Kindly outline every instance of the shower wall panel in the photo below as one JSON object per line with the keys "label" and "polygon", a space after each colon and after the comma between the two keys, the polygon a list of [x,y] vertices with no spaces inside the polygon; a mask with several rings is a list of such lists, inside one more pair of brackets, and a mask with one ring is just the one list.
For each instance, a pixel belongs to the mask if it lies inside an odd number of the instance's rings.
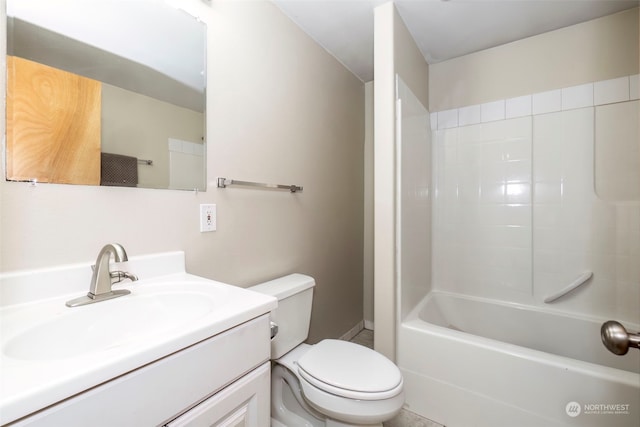
{"label": "shower wall panel", "polygon": [[523,117],[435,131],[434,143],[436,192],[434,214],[434,283],[438,289],[485,297],[522,300],[531,294],[531,167],[532,117]]}
{"label": "shower wall panel", "polygon": [[[544,92],[507,100],[433,113],[430,122],[438,128],[434,133],[434,174],[435,179],[433,257],[433,287],[440,290],[555,308],[566,311],[640,324],[640,262],[640,178],[639,96],[637,88],[640,76],[632,76]],[[577,289],[549,304],[543,302],[589,271],[594,276]]]}
{"label": "shower wall panel", "polygon": [[397,261],[401,296],[400,301],[400,314],[403,319],[408,313],[431,289],[431,213],[432,209],[431,192],[432,163],[431,158],[431,132],[428,111],[404,82],[398,76],[398,96],[400,100],[400,118],[399,122],[400,138],[396,143],[398,168],[397,210],[398,231],[397,235],[399,251]]}
{"label": "shower wall panel", "polygon": [[[640,185],[637,175],[639,142],[637,133],[638,123],[638,101],[630,101],[534,116],[534,163],[535,193],[534,224],[534,301],[541,305],[545,297],[563,288],[585,272],[593,271],[593,278],[576,290],[552,303],[555,308],[640,324],[638,305],[640,298],[640,204],[635,195]],[[606,166],[597,167],[604,162]]]}

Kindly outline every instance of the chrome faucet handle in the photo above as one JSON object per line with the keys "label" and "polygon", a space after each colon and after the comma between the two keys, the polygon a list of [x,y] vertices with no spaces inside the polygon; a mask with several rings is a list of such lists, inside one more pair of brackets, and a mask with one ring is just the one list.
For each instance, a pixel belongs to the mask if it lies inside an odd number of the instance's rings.
{"label": "chrome faucet handle", "polygon": [[118,278],[117,282],[122,281],[125,277],[133,281],[138,277],[130,273],[118,271],[111,272],[109,268],[112,254],[116,262],[123,262],[128,261],[128,257],[122,245],[115,243],[104,245],[99,253],[94,267],[89,291],[86,296],[70,300],[65,304],[69,307],[74,307],[89,304],[130,294],[130,291],[125,289],[112,290],[112,278]]}
{"label": "chrome faucet handle", "polygon": [[[135,281],[139,280],[138,276],[132,273],[125,271],[119,270],[115,270],[117,271],[110,271],[110,277],[113,279],[119,279],[111,282],[113,283],[111,284],[115,284],[127,279],[131,280],[132,282]],[[92,272],[95,271],[96,265],[94,264],[95,265],[91,265]]]}
{"label": "chrome faucet handle", "polygon": [[139,280],[137,276],[134,274],[129,272],[118,270],[114,271],[110,271],[110,277],[113,279],[118,279],[114,281],[112,281],[112,285],[113,284],[119,283],[126,279],[128,279],[133,282]]}
{"label": "chrome faucet handle", "polygon": [[629,348],[640,348],[640,334],[628,332],[623,325],[616,321],[610,320],[602,324],[601,329],[601,334],[602,342],[608,350],[617,355],[623,355],[627,353]]}
{"label": "chrome faucet handle", "polygon": [[94,269],[90,285],[89,296],[93,295],[94,296],[111,292],[111,285],[110,264],[111,256],[113,255],[115,262],[123,262],[128,260],[128,257],[122,245],[115,243],[104,245],[98,256],[96,262],[96,268]]}

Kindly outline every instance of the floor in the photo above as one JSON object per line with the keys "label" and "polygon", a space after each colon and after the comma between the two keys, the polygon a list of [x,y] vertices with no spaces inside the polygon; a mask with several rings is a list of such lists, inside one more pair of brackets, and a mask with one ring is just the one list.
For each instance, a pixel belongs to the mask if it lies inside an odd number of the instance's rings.
{"label": "floor", "polygon": [[[403,408],[397,416],[383,424],[384,427],[445,427],[435,422],[419,416],[408,410]],[[367,329],[363,329],[354,337],[350,341],[373,349],[373,331]]]}

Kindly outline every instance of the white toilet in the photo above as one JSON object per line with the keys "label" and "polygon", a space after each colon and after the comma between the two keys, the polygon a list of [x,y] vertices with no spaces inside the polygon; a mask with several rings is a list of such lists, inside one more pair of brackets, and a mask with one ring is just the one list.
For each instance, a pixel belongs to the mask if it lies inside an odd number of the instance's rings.
{"label": "white toilet", "polygon": [[380,354],[366,347],[346,341],[326,339],[314,345],[303,344],[308,335],[312,303],[314,278],[301,274],[294,274],[250,287],[251,290],[274,296],[278,299],[278,308],[271,312],[272,321],[278,326],[278,331],[271,344],[272,374],[271,412],[272,426],[301,427],[331,427],[378,426],[398,413],[404,402],[403,378],[397,366]]}

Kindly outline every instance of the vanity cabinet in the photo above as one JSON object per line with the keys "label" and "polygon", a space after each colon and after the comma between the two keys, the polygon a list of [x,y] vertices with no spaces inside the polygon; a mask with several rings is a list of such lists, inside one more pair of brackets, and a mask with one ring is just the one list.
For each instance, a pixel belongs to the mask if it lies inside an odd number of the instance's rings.
{"label": "vanity cabinet", "polygon": [[269,403],[270,387],[270,365],[268,362],[199,404],[169,423],[165,424],[166,427],[209,426],[232,427],[261,427],[269,425],[270,409]]}
{"label": "vanity cabinet", "polygon": [[270,425],[270,325],[267,313],[200,342],[99,385],[10,424],[10,426],[117,426],[121,427],[158,426],[230,426],[260,427]]}

